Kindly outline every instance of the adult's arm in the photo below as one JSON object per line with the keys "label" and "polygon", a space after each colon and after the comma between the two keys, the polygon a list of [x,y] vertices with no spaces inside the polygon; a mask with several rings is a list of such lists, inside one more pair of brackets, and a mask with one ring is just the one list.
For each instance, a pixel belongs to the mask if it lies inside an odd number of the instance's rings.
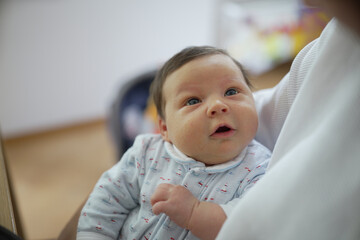
{"label": "adult's arm", "polygon": [[264,145],[269,149],[273,151],[276,142],[281,131],[286,118],[303,82],[308,67],[307,64],[299,64],[306,58],[312,58],[316,51],[312,48],[317,39],[306,46],[298,55],[298,57],[294,60],[289,73],[285,75],[281,81],[273,88],[261,90],[254,93],[255,103],[259,118],[259,127],[255,139]]}
{"label": "adult's arm", "polygon": [[[341,239],[354,240],[360,238],[360,176],[358,172],[360,165],[359,157],[360,153],[360,108],[356,107],[360,104],[360,45],[359,36],[355,35],[344,26],[335,21],[331,21],[309,53],[302,60],[302,66],[307,66],[307,71],[303,72],[304,80],[285,120],[284,124],[274,148],[272,159],[268,173],[262,178],[242,200],[225,222],[219,234],[217,239],[320,239]],[[312,58],[307,58],[315,53]]]}

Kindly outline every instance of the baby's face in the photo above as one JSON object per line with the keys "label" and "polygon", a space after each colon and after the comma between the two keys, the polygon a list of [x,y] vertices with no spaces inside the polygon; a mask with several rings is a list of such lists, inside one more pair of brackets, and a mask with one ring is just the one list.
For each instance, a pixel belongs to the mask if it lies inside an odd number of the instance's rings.
{"label": "baby's face", "polygon": [[237,156],[248,144],[254,137],[256,133],[258,124],[258,120],[252,93],[245,81],[243,74],[233,61],[227,56],[218,54],[218,55],[207,56],[196,59],[186,64],[168,76],[163,87],[163,94],[165,102],[165,119],[160,121],[160,127],[163,138],[172,143],[186,155],[204,163],[210,165],[226,162]]}

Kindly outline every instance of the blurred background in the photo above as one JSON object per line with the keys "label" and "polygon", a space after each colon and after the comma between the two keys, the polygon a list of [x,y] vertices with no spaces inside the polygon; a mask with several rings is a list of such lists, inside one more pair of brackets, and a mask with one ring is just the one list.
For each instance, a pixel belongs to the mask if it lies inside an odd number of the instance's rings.
{"label": "blurred background", "polygon": [[90,191],[101,173],[114,164],[118,158],[118,150],[111,133],[108,120],[111,108],[119,93],[129,81],[144,73],[155,70],[173,54],[190,45],[212,45],[226,49],[247,68],[253,79],[253,85],[258,89],[274,86],[286,73],[294,57],[303,46],[317,37],[330,18],[322,10],[305,8],[299,0],[185,0],[179,1],[157,0],[148,1],[136,0],[129,1],[67,0],[29,0],[25,1],[0,0],[0,127],[9,174],[14,193],[14,203],[19,213],[18,220],[21,226],[21,235],[26,239],[56,239],[63,227]]}

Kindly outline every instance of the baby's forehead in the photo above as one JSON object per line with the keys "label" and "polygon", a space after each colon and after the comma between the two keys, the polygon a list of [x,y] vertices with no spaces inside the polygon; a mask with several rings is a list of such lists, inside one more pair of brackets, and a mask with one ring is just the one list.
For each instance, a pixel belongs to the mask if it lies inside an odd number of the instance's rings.
{"label": "baby's forehead", "polygon": [[220,89],[224,87],[229,87],[246,88],[247,84],[244,76],[239,69],[231,68],[224,68],[224,66],[219,66],[215,68],[211,68],[193,69],[192,68],[184,69],[181,71],[175,72],[170,76],[168,78],[163,87],[164,96],[167,99],[174,97],[178,94],[185,92],[196,92],[201,90]]}
{"label": "baby's forehead", "polygon": [[174,77],[190,77],[194,76],[195,78],[198,76],[200,77],[209,73],[212,74],[222,73],[223,72],[228,74],[239,75],[244,75],[241,69],[233,60],[233,59],[225,55],[216,54],[218,55],[213,55],[200,57],[192,60],[183,65],[175,70],[167,76],[166,80],[170,79]]}
{"label": "baby's forehead", "polygon": [[223,68],[230,68],[234,70],[239,73],[239,71],[242,75],[242,72],[239,66],[234,62],[232,58],[226,55],[222,54],[213,54],[211,55],[207,55],[199,57],[198,57],[187,62],[173,70],[171,73],[170,72],[166,78],[166,79],[171,78],[172,75],[177,75],[177,74],[186,72],[189,75],[196,75],[201,74],[201,70],[205,69],[206,70],[210,70],[216,67],[218,68],[220,67],[224,69],[222,70],[226,70]]}

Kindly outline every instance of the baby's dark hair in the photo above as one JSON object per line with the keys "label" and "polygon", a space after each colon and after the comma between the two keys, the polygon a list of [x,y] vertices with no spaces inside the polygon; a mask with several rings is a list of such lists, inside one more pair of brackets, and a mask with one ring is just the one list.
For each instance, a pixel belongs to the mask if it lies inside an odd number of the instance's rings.
{"label": "baby's dark hair", "polygon": [[192,46],[184,49],[172,57],[161,67],[157,73],[155,78],[152,83],[150,89],[150,95],[156,107],[157,112],[160,117],[164,119],[164,112],[165,102],[163,96],[162,89],[167,77],[181,67],[187,63],[195,59],[205,56],[209,56],[213,55],[220,54],[230,57],[233,61],[239,68],[243,75],[248,86],[251,87],[251,84],[242,65],[236,60],[232,57],[229,54],[226,50],[210,46]]}

